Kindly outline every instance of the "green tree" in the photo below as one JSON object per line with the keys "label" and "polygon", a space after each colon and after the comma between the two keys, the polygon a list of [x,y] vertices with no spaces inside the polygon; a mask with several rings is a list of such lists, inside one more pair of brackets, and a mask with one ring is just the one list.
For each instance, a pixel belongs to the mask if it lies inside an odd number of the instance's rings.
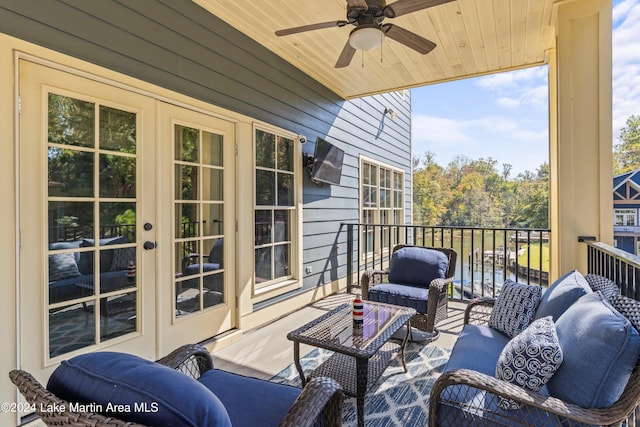
{"label": "green tree", "polygon": [[622,174],[633,170],[640,169],[640,116],[636,115],[631,115],[626,122],[626,126],[621,129],[619,137],[620,143],[614,145],[613,160],[614,160],[613,171],[614,175]]}

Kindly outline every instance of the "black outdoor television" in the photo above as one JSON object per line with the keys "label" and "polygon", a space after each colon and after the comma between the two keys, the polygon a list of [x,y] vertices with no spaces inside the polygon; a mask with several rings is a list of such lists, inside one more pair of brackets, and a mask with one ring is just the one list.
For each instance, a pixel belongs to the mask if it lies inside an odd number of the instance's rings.
{"label": "black outdoor television", "polygon": [[313,164],[310,175],[311,179],[315,182],[333,184],[340,184],[344,153],[342,149],[338,148],[322,138],[318,137],[316,143]]}

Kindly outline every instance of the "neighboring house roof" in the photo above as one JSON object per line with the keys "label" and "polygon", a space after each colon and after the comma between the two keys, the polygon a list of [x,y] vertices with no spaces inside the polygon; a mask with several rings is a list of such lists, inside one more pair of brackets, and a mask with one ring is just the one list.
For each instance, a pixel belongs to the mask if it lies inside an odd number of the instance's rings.
{"label": "neighboring house roof", "polygon": [[620,204],[640,204],[640,169],[616,176],[613,179],[613,194],[614,206]]}

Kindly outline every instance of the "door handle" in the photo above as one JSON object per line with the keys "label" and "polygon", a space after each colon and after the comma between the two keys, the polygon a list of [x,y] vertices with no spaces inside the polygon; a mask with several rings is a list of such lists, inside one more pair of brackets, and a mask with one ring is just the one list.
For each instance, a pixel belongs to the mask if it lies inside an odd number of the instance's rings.
{"label": "door handle", "polygon": [[143,248],[146,250],[151,250],[155,248],[157,243],[149,241],[145,241],[143,245]]}

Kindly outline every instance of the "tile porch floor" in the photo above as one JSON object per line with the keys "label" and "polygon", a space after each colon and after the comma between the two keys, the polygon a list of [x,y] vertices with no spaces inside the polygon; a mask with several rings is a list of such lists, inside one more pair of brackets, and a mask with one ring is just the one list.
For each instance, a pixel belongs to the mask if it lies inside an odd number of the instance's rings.
{"label": "tile porch floor", "polygon": [[[354,298],[354,294],[339,293],[326,298],[275,321],[267,325],[245,333],[241,340],[212,353],[215,367],[240,374],[265,379],[269,379],[293,362],[293,343],[286,338],[288,332],[334,308],[346,302],[350,302]],[[437,325],[442,335],[435,342],[428,345],[436,345],[443,348],[451,348],[462,327],[465,304],[458,302],[449,302],[449,318],[441,322]],[[300,351],[301,355],[308,354],[314,347],[302,345]]]}

